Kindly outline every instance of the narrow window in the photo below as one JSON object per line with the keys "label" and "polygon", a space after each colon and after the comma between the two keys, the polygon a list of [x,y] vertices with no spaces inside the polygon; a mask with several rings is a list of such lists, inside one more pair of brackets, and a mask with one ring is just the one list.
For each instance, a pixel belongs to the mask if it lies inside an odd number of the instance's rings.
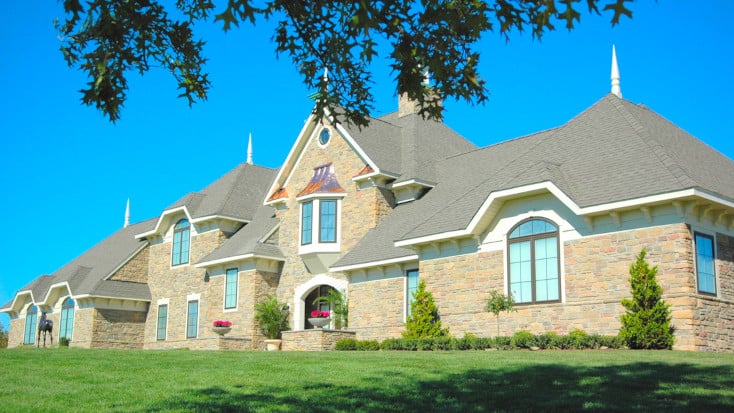
{"label": "narrow window", "polygon": [[23,344],[35,344],[35,334],[37,327],[37,307],[34,305],[28,309],[26,316],[26,320],[24,332],[24,337]]}
{"label": "narrow window", "polygon": [[174,228],[172,255],[172,265],[188,264],[189,260],[190,230],[190,225],[188,219],[180,219],[177,223]]}
{"label": "narrow window", "polygon": [[302,203],[301,235],[301,244],[304,245],[311,244],[312,240],[312,227],[313,209],[313,205],[312,201]]}
{"label": "narrow window", "polygon": [[715,269],[714,237],[700,233],[695,233],[696,264],[698,287],[698,291],[701,293],[716,295]]}
{"label": "narrow window", "polygon": [[73,339],[72,338],[74,317],[74,308],[75,304],[73,299],[67,298],[62,305],[60,325],[59,338],[65,338],[69,340]]}
{"label": "narrow window", "polygon": [[186,338],[196,338],[198,333],[198,309],[199,301],[189,301],[188,304],[187,319]]}
{"label": "narrow window", "polygon": [[238,283],[238,268],[226,269],[225,292],[225,301],[224,308],[228,309],[237,308]]}
{"label": "narrow window", "polygon": [[319,242],[336,242],[336,208],[337,200],[320,200],[320,221]]}
{"label": "narrow window", "polygon": [[168,304],[163,304],[158,306],[157,321],[157,337],[156,335],[157,340],[166,340],[167,332],[167,322]]}
{"label": "narrow window", "polygon": [[414,300],[414,292],[418,289],[419,277],[419,273],[418,269],[412,269],[406,271],[406,278],[407,276],[406,285],[406,315],[410,313],[411,309],[411,305]]}
{"label": "narrow window", "polygon": [[517,303],[551,302],[560,300],[560,273],[558,229],[555,225],[547,221],[539,219],[531,219],[521,223],[512,230],[508,238],[508,263],[510,291]]}

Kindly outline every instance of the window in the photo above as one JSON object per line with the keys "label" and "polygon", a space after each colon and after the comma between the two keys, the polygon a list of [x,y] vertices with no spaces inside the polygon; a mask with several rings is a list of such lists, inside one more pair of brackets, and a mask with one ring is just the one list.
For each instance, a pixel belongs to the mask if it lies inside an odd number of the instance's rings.
{"label": "window", "polygon": [[336,242],[336,208],[337,200],[320,200],[320,215],[319,242]]}
{"label": "window", "polygon": [[74,310],[75,304],[73,299],[67,298],[62,305],[59,335],[59,338],[65,338],[70,340],[72,339],[74,316]]}
{"label": "window", "polygon": [[523,222],[513,228],[508,238],[509,285],[511,293],[517,303],[551,302],[560,300],[560,268],[559,255],[558,228],[550,222],[539,219],[532,219]]}
{"label": "window", "polygon": [[225,284],[225,298],[224,309],[232,309],[237,307],[238,283],[238,268],[226,269]]}
{"label": "window", "polygon": [[188,219],[181,219],[176,224],[174,228],[172,254],[172,265],[188,264],[189,260],[190,229],[190,225]]}
{"label": "window", "polygon": [[199,301],[189,301],[188,304],[187,319],[186,338],[196,338],[198,334],[198,309]]}
{"label": "window", "polygon": [[301,235],[301,244],[304,245],[311,244],[312,240],[313,202],[311,201],[302,203]]}
{"label": "window", "polygon": [[27,310],[25,327],[23,344],[35,344],[35,333],[37,326],[37,307],[34,305]]}
{"label": "window", "polygon": [[696,266],[698,287],[698,291],[701,293],[716,295],[715,268],[714,238],[712,236],[696,232],[695,234]]}
{"label": "window", "polygon": [[168,304],[163,304],[158,306],[157,321],[157,337],[156,335],[157,340],[166,340],[167,334],[167,322]]}
{"label": "window", "polygon": [[406,303],[406,315],[410,313],[411,309],[411,305],[414,299],[414,292],[418,289],[419,277],[419,273],[418,269],[412,269],[407,271],[406,272]]}

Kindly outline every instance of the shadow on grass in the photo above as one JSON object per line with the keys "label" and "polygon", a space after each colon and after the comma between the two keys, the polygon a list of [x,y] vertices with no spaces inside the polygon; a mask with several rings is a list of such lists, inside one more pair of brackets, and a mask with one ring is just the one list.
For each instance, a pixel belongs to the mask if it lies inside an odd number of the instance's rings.
{"label": "shadow on grass", "polygon": [[558,364],[502,369],[471,370],[460,374],[447,374],[437,380],[424,380],[408,377],[386,379],[386,377],[366,377],[359,388],[325,381],[324,385],[301,385],[285,384],[281,387],[247,388],[237,383],[229,383],[227,388],[215,386],[175,395],[148,406],[147,411],[152,412],[175,410],[214,412],[278,411],[309,412],[333,412],[438,411],[445,412],[526,411],[734,411],[734,366],[705,368],[684,364],[673,365],[658,363],[634,363],[620,366],[576,368]]}

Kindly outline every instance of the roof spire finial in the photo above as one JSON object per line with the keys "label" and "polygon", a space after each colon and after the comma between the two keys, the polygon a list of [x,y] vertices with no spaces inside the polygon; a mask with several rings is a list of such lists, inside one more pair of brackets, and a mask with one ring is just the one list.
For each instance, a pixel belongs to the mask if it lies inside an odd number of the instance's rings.
{"label": "roof spire finial", "polygon": [[252,135],[250,131],[249,135],[247,153],[247,163],[251,165],[253,164],[253,159],[252,140]]}
{"label": "roof spire finial", "polygon": [[620,84],[620,77],[617,60],[615,47],[613,44],[612,51],[612,55],[611,78],[611,93],[617,96],[617,97],[622,98],[622,94]]}
{"label": "roof spire finial", "polygon": [[130,199],[128,198],[127,200],[125,214],[124,224],[124,228],[128,227],[130,223]]}

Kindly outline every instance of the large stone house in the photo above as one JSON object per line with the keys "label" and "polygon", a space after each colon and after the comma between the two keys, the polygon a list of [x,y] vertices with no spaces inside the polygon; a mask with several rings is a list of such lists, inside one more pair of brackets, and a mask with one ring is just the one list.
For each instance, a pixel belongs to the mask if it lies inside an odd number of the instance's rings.
{"label": "large stone house", "polygon": [[[623,99],[614,80],[612,92],[562,126],[480,149],[440,122],[421,118],[414,103],[401,98],[398,111],[373,120],[362,130],[335,122],[331,113],[311,114],[279,170],[243,163],[199,192],[188,194],[150,220],[124,227],[54,273],[37,278],[0,309],[10,315],[10,347],[34,343],[37,323],[43,312],[56,323],[55,338],[69,337],[72,346],[153,349],[185,347],[195,349],[244,348],[261,349],[264,339],[254,319],[254,305],[271,293],[289,308],[291,332],[284,333],[284,349],[311,349],[343,336],[377,340],[401,336],[412,293],[420,278],[433,294],[443,323],[453,335],[494,335],[494,317],[483,309],[492,289],[514,295],[519,311],[503,316],[502,334],[519,331],[566,333],[574,329],[609,335],[619,332],[622,298],[630,297],[628,268],[642,248],[648,249],[648,262],[659,267],[658,278],[672,311],[676,350],[734,351],[734,162],[647,108]],[[348,297],[348,329],[312,330],[306,318],[316,299],[333,288]],[[232,331],[223,338],[210,331],[213,320],[231,320]]]}

